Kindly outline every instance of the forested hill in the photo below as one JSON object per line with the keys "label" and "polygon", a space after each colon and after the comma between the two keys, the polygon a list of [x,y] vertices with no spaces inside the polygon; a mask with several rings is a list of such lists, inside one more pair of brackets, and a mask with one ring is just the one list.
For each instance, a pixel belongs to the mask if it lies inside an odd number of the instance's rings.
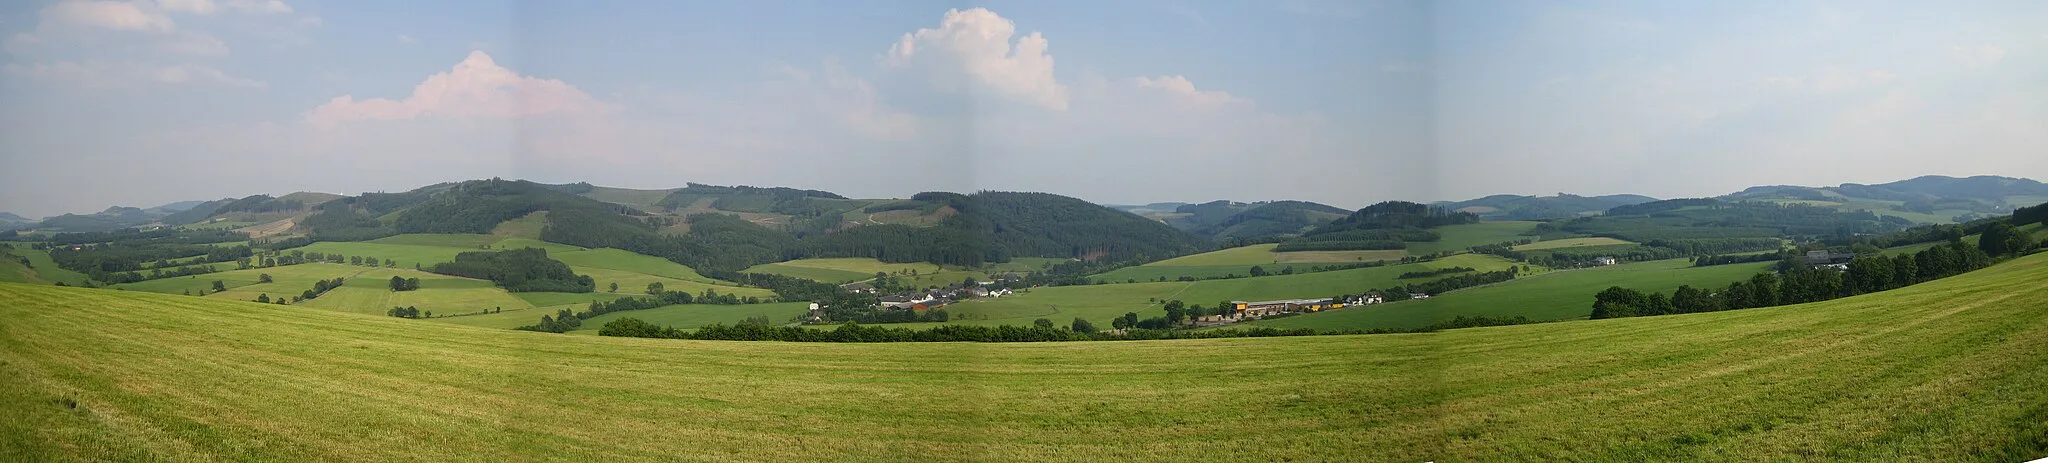
{"label": "forested hill", "polygon": [[914,195],[912,201],[956,211],[934,227],[914,227],[902,225],[877,225],[860,227],[806,239],[806,249],[810,255],[825,257],[871,257],[890,262],[922,261],[966,265],[1005,261],[1013,257],[1061,257],[1120,260],[1156,260],[1203,251],[1209,246],[1204,239],[1136,215],[1068,197],[1044,193],[982,192],[971,195],[931,192]]}
{"label": "forested hill", "polygon": [[1293,200],[1246,203],[1219,200],[1206,203],[1181,205],[1164,222],[1176,228],[1220,242],[1235,240],[1263,240],[1296,236],[1313,227],[1347,215],[1352,211],[1317,203]]}
{"label": "forested hill", "polygon": [[1535,220],[1559,218],[1569,218],[1597,214],[1610,208],[1656,201],[1655,198],[1638,195],[1581,196],[1566,194],[1545,197],[1512,195],[1494,195],[1460,202],[1443,202],[1434,204],[1453,211],[1469,212],[1489,220]]}
{"label": "forested hill", "polygon": [[[1062,257],[1087,259],[1158,260],[1207,250],[1209,244],[1201,238],[1137,216],[1068,197],[1042,193],[985,192],[973,194],[921,193],[906,203],[947,212],[934,226],[866,224],[820,233],[800,223],[755,222],[731,212],[655,213],[577,195],[578,184],[554,185],[492,179],[431,187],[404,193],[363,195],[325,203],[299,224],[312,241],[361,241],[401,233],[488,233],[503,222],[546,210],[541,240],[587,247],[611,247],[662,257],[705,271],[735,271],[758,264],[810,257],[871,257],[892,262],[926,262],[965,265],[1007,261],[1012,257]],[[778,188],[714,187],[694,184],[671,195],[671,199],[694,201],[690,195],[722,194],[714,202],[755,195],[774,203],[847,200],[826,192]]]}

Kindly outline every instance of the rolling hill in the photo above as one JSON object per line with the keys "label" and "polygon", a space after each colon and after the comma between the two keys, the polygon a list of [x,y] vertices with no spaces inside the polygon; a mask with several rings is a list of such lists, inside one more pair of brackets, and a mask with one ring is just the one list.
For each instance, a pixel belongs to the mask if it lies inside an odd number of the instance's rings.
{"label": "rolling hill", "polygon": [[1962,178],[1942,176],[1924,176],[1911,179],[1872,185],[1848,183],[1833,187],[1814,187],[1781,185],[1752,187],[1720,198],[1733,201],[1760,201],[1828,207],[1848,211],[1866,211],[1877,214],[1902,218],[1919,223],[1943,223],[1966,222],[1976,218],[2010,213],[2013,208],[2048,202],[2048,185],[2029,179],[1994,176],[1977,176]]}
{"label": "rolling hill", "polygon": [[[1712,313],[1455,330],[1430,334],[1035,344],[813,344],[683,341],[550,335],[145,293],[0,284],[0,376],[0,450],[9,460],[610,460],[703,459],[879,461],[934,460],[1075,461],[1130,460],[1192,461],[1317,460],[1332,456],[1399,461],[1887,460],[2022,461],[2048,453],[2048,256],[2039,254],[1978,272],[1889,292],[1813,304]],[[693,438],[648,438],[650,431]]]}
{"label": "rolling hill", "polygon": [[1614,207],[1639,204],[1658,200],[1647,196],[1633,195],[1579,196],[1561,193],[1554,196],[1494,195],[1470,200],[1453,202],[1440,202],[1433,204],[1453,211],[1473,213],[1486,220],[1534,220],[1577,217],[1598,214]]}

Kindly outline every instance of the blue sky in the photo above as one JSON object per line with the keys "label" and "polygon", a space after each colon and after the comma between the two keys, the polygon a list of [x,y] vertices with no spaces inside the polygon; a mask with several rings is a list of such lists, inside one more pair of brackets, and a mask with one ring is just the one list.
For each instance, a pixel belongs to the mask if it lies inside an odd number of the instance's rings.
{"label": "blue sky", "polygon": [[1046,190],[1100,202],[1304,199],[1352,208],[1387,199],[1461,199],[1489,194],[1638,193],[1664,197],[1715,195],[1758,184],[1876,183],[1926,174],[2048,176],[2048,4],[2035,2],[1364,2],[1302,0],[1227,2],[1148,0],[1092,2],[423,2],[268,0],[68,0],[0,3],[0,210],[34,216],[264,193],[396,191],[441,181],[493,177],[661,189],[689,182],[815,187],[861,197],[902,197],[921,191]]}

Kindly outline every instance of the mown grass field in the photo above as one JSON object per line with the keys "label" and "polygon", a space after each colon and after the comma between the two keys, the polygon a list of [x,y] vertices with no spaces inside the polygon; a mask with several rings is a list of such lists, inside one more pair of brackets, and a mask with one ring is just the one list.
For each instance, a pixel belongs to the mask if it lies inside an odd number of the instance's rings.
{"label": "mown grass field", "polygon": [[1605,237],[1581,237],[1542,241],[1516,246],[1511,249],[1519,251],[1564,249],[1569,248],[1607,246],[1623,246],[1637,244],[1629,241]]}
{"label": "mown grass field", "polygon": [[1532,230],[1539,222],[1530,221],[1486,221],[1481,223],[1453,225],[1431,229],[1441,235],[1441,240],[1434,242],[1410,242],[1407,247],[1408,253],[1412,255],[1425,255],[1443,251],[1460,251],[1475,246],[1499,243],[1529,238],[1521,233]]}
{"label": "mown grass field", "polygon": [[1346,270],[1251,278],[1068,286],[1034,288],[1009,297],[963,301],[945,308],[955,319],[947,323],[994,325],[1028,325],[1037,318],[1046,318],[1065,323],[1075,318],[1085,318],[1099,326],[1106,326],[1110,319],[1132,311],[1146,317],[1164,315],[1163,307],[1156,301],[1178,299],[1187,303],[1213,307],[1218,301],[1241,300],[1248,301],[1330,297],[1342,294],[1354,294],[1401,284],[1426,282],[1432,279],[1399,280],[1400,273],[1450,267],[1469,267],[1481,271],[1502,270],[1515,263],[1494,256],[1469,254],[1453,256],[1428,262]]}
{"label": "mown grass field", "polygon": [[1680,285],[1691,285],[1697,288],[1719,288],[1768,270],[1776,262],[1764,262],[1701,267],[1692,267],[1688,259],[1672,259],[1548,273],[1523,277],[1506,282],[1454,291],[1425,300],[1401,301],[1387,304],[1351,307],[1345,309],[1253,322],[1249,325],[1280,328],[1353,329],[1364,330],[1378,328],[1401,329],[1420,327],[1461,316],[1527,317],[1533,320],[1544,321],[1584,318],[1590,313],[1594,294],[1613,286],[1668,294]]}
{"label": "mown grass field", "polygon": [[[939,273],[942,269],[937,265],[923,262],[913,263],[886,263],[872,258],[814,258],[759,265],[746,269],[745,272],[777,274],[831,283],[842,283],[872,279],[877,272],[891,273],[907,270],[915,270],[920,274]],[[968,275],[963,273],[962,278]]]}
{"label": "mown grass field", "polygon": [[32,249],[33,242],[10,242],[11,249],[4,250],[6,254],[22,257],[28,260],[28,265],[21,265],[19,261],[11,261],[5,265],[12,270],[0,271],[0,281],[53,284],[60,282],[75,286],[81,285],[90,279],[84,274],[59,267],[50,257],[47,251]]}
{"label": "mown grass field", "polygon": [[[609,313],[585,320],[582,328],[571,333],[578,334],[596,334],[603,324],[619,318],[636,318],[659,325],[681,328],[695,328],[712,324],[734,325],[754,316],[766,316],[771,324],[782,325],[808,313],[809,302],[794,303],[745,304],[737,305],[693,304],[663,306],[650,309]],[[539,318],[537,313],[534,320],[523,324],[531,324]]]}
{"label": "mown grass field", "polygon": [[1714,313],[1457,330],[1431,334],[1132,342],[1012,344],[796,344],[625,339],[477,329],[420,321],[130,292],[0,284],[0,403],[0,460],[637,461],[705,460],[842,461],[2021,461],[2048,455],[2048,254],[1975,273],[1875,295],[1812,304]]}
{"label": "mown grass field", "polygon": [[1095,280],[1114,283],[1158,281],[1161,277],[1170,282],[1184,276],[1199,278],[1215,278],[1231,275],[1248,276],[1250,267],[1258,266],[1267,271],[1276,273],[1291,267],[1298,272],[1322,265],[1368,262],[1386,260],[1398,260],[1407,255],[1405,251],[1398,250],[1273,252],[1278,244],[1256,244],[1184,256],[1131,267],[1125,267],[1091,276]]}

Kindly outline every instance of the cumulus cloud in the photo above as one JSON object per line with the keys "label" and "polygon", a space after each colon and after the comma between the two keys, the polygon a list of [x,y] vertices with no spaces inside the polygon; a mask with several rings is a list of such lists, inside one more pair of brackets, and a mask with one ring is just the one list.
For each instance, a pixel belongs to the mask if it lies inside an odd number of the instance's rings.
{"label": "cumulus cloud", "polygon": [[923,28],[905,35],[890,48],[885,63],[895,67],[916,69],[941,89],[949,91],[969,91],[984,89],[1006,97],[1056,110],[1068,109],[1067,88],[1054,79],[1054,62],[1048,51],[1048,41],[1036,31],[1013,40],[1017,31],[1014,23],[982,7],[966,10],[948,10],[938,28]]}
{"label": "cumulus cloud", "polygon": [[305,120],[318,124],[331,124],[361,120],[400,120],[431,116],[476,117],[518,117],[557,114],[587,114],[607,112],[612,107],[596,100],[574,86],[559,80],[523,76],[499,65],[484,51],[474,51],[448,71],[432,75],[414,88],[412,94],[402,99],[375,98],[357,101],[351,94],[338,97],[307,112]]}
{"label": "cumulus cloud", "polygon": [[44,24],[51,24],[119,30],[150,31],[168,32],[176,26],[169,17],[157,12],[146,11],[134,3],[99,0],[66,0],[45,8],[41,13]]}
{"label": "cumulus cloud", "polygon": [[1133,78],[1133,82],[1141,89],[1163,93],[1172,97],[1173,102],[1190,106],[1208,108],[1219,107],[1237,102],[1248,103],[1243,100],[1235,98],[1225,91],[1198,91],[1193,83],[1184,76],[1175,75],[1154,78],[1142,77]]}

